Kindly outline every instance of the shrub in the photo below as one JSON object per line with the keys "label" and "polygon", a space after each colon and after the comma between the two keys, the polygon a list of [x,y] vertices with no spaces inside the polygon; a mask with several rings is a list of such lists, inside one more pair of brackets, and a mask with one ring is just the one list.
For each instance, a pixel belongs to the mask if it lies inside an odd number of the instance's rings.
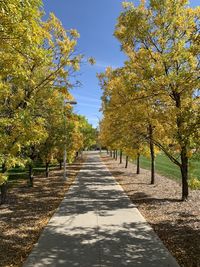
{"label": "shrub", "polygon": [[189,185],[191,189],[200,189],[200,180],[199,179],[195,177],[191,177],[189,181]]}

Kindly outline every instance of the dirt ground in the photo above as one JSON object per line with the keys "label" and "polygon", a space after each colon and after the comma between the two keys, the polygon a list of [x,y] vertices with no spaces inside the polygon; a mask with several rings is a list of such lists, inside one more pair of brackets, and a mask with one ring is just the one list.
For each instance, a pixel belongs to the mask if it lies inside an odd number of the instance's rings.
{"label": "dirt ground", "polygon": [[136,168],[134,164],[130,164],[126,170],[124,167],[124,162],[121,164],[104,153],[101,158],[123,188],[132,201],[138,208],[141,213],[150,224],[168,249],[177,260],[181,267],[200,267],[200,190],[191,190],[190,193],[189,200],[185,202],[180,201],[181,197],[181,186],[178,182],[156,174],[156,185],[150,185],[150,171],[141,169],[141,174],[137,175],[136,172]]}
{"label": "dirt ground", "polygon": [[74,180],[81,166],[84,159],[79,159],[73,164],[67,167],[68,178],[66,182],[63,179],[63,171],[59,170],[51,171],[49,179],[41,175],[34,178],[34,187],[32,188],[28,187],[26,181],[22,180],[17,187],[14,187],[8,191],[7,203],[0,206],[0,267],[17,267],[22,266],[22,264],[32,249],[33,246],[38,239],[42,230],[48,222],[63,198],[66,192]]}

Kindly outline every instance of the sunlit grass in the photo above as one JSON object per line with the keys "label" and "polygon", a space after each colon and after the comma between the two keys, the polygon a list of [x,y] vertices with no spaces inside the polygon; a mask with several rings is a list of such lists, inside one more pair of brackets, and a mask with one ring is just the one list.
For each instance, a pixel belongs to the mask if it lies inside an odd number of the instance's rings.
{"label": "sunlit grass", "polygon": [[[156,172],[162,175],[170,178],[177,179],[179,180],[181,177],[181,173],[179,167],[171,162],[164,154],[160,154],[156,156],[155,164]],[[200,162],[196,160],[191,160],[190,162],[189,173],[191,177],[197,177],[199,180],[200,178]],[[142,156],[140,160],[141,167],[145,169],[150,169],[150,159],[146,158]]]}

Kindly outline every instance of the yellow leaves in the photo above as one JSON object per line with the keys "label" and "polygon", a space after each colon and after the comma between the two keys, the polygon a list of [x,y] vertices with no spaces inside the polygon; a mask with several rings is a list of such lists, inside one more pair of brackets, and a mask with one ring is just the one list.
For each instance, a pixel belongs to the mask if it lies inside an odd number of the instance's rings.
{"label": "yellow leaves", "polygon": [[123,37],[126,32],[126,27],[123,25],[119,25],[116,30],[115,32],[115,36],[119,39],[123,38]]}
{"label": "yellow leaves", "polygon": [[80,70],[80,66],[79,62],[75,61],[74,63],[73,61],[73,68],[75,71],[79,71]]}
{"label": "yellow leaves", "polygon": [[[192,130],[190,125],[195,124],[195,117],[191,115],[197,113],[195,108],[191,103],[195,101],[193,96],[196,88],[199,88],[199,83],[195,77],[199,76],[197,53],[198,55],[199,41],[195,38],[190,38],[198,25],[195,21],[194,10],[187,7],[187,1],[163,1],[151,0],[149,9],[145,11],[145,4],[143,3],[144,9],[137,7],[132,10],[132,6],[127,1],[124,5],[125,11],[120,15],[116,28],[115,35],[120,41],[124,50],[128,56],[129,60],[125,63],[125,67],[117,70],[107,69],[104,74],[99,75],[101,86],[103,90],[102,105],[104,116],[101,126],[101,132],[100,136],[103,143],[111,147],[118,147],[119,142],[126,148],[130,148],[133,143],[144,143],[148,141],[147,131],[148,123],[151,122],[155,126],[154,131],[154,137],[157,142],[162,144],[170,150],[168,151],[179,153],[184,142],[189,142]],[[181,121],[180,126],[176,121]],[[190,157],[190,153],[186,156]]]}
{"label": "yellow leaves", "polygon": [[[2,70],[0,78],[0,112],[4,115],[0,117],[1,128],[0,137],[0,155],[7,156],[6,161],[9,168],[18,164],[29,157],[29,152],[33,147],[38,152],[44,143],[48,141],[49,147],[46,155],[50,159],[58,152],[54,152],[63,149],[63,140],[69,135],[69,143],[71,148],[70,157],[74,155],[75,151],[83,146],[84,137],[80,130],[81,124],[74,118],[73,113],[72,106],[63,107],[63,99],[73,100],[73,96],[68,91],[71,86],[69,74],[79,70],[83,56],[74,54],[75,48],[79,34],[76,29],[65,30],[60,22],[53,13],[46,22],[42,21],[41,0],[28,1],[14,0],[7,0],[5,5],[2,1],[0,7],[1,12],[0,16],[2,24],[0,27],[0,34],[3,41],[0,45],[0,57]],[[67,123],[71,121],[65,130],[65,114],[67,117]],[[90,64],[94,64],[95,60],[92,58],[88,60]]]}
{"label": "yellow leaves", "polygon": [[0,173],[0,186],[7,182],[8,178],[8,176],[3,174],[4,173]]}
{"label": "yellow leaves", "polygon": [[187,157],[190,158],[191,158],[193,154],[193,150],[191,149],[187,151]]}
{"label": "yellow leaves", "polygon": [[58,90],[63,94],[61,95],[65,95],[67,90],[67,88],[65,87],[63,87],[60,89]]}
{"label": "yellow leaves", "polygon": [[80,35],[76,29],[72,29],[71,28],[70,33],[72,36],[72,37],[76,38],[80,38]]}
{"label": "yellow leaves", "polygon": [[134,8],[134,4],[131,2],[129,2],[125,1],[127,2],[122,2],[122,5],[124,9],[129,9]]}
{"label": "yellow leaves", "polygon": [[13,155],[17,155],[20,151],[21,153],[21,144],[18,142],[17,142],[12,146],[12,150],[11,148],[10,153],[12,153]]}
{"label": "yellow leaves", "polygon": [[66,39],[61,41],[62,40],[57,40],[57,42],[60,48],[60,50],[63,55],[63,56],[67,57],[69,54],[69,53],[73,51],[75,46],[76,46],[76,40],[71,40],[67,38]]}
{"label": "yellow leaves", "polygon": [[195,190],[200,189],[200,180],[196,177],[191,177],[189,180],[188,185],[189,183],[190,188]]}
{"label": "yellow leaves", "polygon": [[139,6],[140,10],[144,11],[145,9],[146,0],[140,0],[140,5]]}
{"label": "yellow leaves", "polygon": [[95,58],[91,57],[87,59],[89,60],[88,61],[90,65],[95,65],[96,63],[96,62]]}
{"label": "yellow leaves", "polygon": [[139,152],[135,149],[127,148],[124,149],[125,154],[129,156],[132,160],[135,160],[137,157],[137,152]]}
{"label": "yellow leaves", "polygon": [[53,26],[59,29],[61,30],[59,31],[63,31],[61,22],[60,21],[55,15],[52,11],[49,16],[49,21],[48,19],[49,25],[49,29],[53,30]]}

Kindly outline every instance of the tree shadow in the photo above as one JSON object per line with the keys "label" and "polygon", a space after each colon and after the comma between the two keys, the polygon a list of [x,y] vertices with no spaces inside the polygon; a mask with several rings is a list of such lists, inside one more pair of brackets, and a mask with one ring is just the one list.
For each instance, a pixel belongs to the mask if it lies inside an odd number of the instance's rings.
{"label": "tree shadow", "polygon": [[131,195],[130,198],[134,204],[138,205],[139,204],[147,204],[145,203],[152,204],[159,204],[161,205],[173,203],[178,203],[183,202],[178,198],[156,198],[151,196],[153,195],[149,195],[143,192],[136,192]]}
{"label": "tree shadow", "polygon": [[56,266],[75,267],[79,266],[84,267],[98,267],[102,266],[106,267],[113,266],[119,267],[126,266],[146,266],[150,267],[165,266],[178,266],[173,260],[169,260],[167,251],[164,247],[160,246],[159,241],[152,231],[148,229],[146,223],[138,223],[129,223],[121,224],[120,228],[115,225],[107,225],[101,228],[85,226],[79,227],[71,227],[65,223],[64,227],[58,231],[57,227],[52,225],[45,229],[37,245],[23,267],[36,266]]}
{"label": "tree shadow", "polygon": [[34,187],[27,187],[27,180],[22,181],[14,187],[9,189],[6,204],[0,206],[0,266],[20,266],[24,258],[26,258],[32,247],[39,237],[42,228],[49,219],[63,198],[66,191],[76,174],[81,167],[81,159],[73,168],[73,165],[68,166],[67,170],[70,178],[67,182],[63,180],[63,171],[56,170],[50,173],[50,177],[38,176],[35,179]]}
{"label": "tree shadow", "polygon": [[[177,259],[180,265],[186,267],[200,267],[200,257],[199,259],[200,251],[200,230],[198,226],[196,228],[188,226],[182,219],[178,219],[173,222],[171,221],[165,221],[158,223],[151,224],[153,228],[166,246],[167,247],[172,249],[172,253]],[[195,223],[199,225],[200,221],[196,219],[188,219],[187,223]]]}
{"label": "tree shadow", "polygon": [[173,267],[178,266],[155,234],[151,227],[147,224],[127,196],[108,171],[104,169],[97,159],[93,158],[89,158],[88,163],[84,165],[73,185],[65,197],[56,213],[52,218],[41,236],[37,245],[28,258],[24,267],[37,266],[94,267],[99,267],[146,266],[150,267],[167,266]]}

